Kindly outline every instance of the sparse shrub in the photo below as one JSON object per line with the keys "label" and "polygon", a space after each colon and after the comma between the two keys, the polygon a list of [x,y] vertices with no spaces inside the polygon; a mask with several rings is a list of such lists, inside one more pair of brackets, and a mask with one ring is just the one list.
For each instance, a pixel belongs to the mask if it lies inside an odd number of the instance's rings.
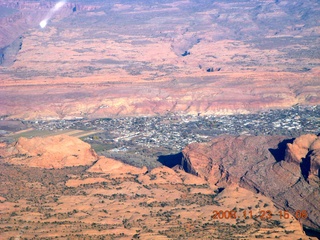
{"label": "sparse shrub", "polygon": [[17,216],[19,215],[15,212],[12,212],[10,216],[12,217]]}
{"label": "sparse shrub", "polygon": [[278,226],[280,226],[281,222],[278,220],[274,220],[273,223],[273,225]]}
{"label": "sparse shrub", "polygon": [[130,224],[128,219],[123,219],[122,224],[123,222],[124,228],[130,229],[131,228],[131,224]]}

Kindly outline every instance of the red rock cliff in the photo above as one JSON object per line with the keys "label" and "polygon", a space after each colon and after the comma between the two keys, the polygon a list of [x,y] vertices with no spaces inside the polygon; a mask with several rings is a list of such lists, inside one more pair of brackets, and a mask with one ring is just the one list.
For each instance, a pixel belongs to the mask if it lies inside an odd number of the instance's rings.
{"label": "red rock cliff", "polygon": [[303,224],[316,229],[320,227],[320,203],[319,154],[320,139],[316,135],[308,134],[295,139],[292,144],[290,143],[286,144],[285,138],[277,136],[241,136],[237,137],[229,136],[219,137],[207,143],[195,143],[188,146],[183,150],[183,154],[182,165],[186,171],[199,176],[220,187],[224,187],[230,183],[237,183],[241,186],[256,192],[259,192],[269,197],[281,208],[288,210],[294,215],[297,210],[306,210],[308,214],[308,219],[300,219]]}

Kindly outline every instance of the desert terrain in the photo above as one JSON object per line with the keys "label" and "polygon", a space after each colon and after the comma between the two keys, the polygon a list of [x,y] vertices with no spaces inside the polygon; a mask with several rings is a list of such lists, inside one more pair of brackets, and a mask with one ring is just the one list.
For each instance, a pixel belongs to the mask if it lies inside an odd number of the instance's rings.
{"label": "desert terrain", "polygon": [[[235,171],[228,166],[228,159],[224,163],[225,172],[217,171],[209,176],[201,169],[218,168],[215,163],[203,168],[200,166],[207,163],[199,153],[206,154],[205,149],[209,149],[216,144],[223,145],[226,140],[218,139],[209,144],[203,144],[194,150],[194,144],[183,151],[180,167],[170,168],[163,166],[149,171],[145,168],[137,168],[112,159],[99,156],[85,143],[74,137],[63,135],[28,140],[24,138],[13,144],[0,146],[1,163],[0,186],[1,201],[0,208],[0,232],[3,239],[158,239],[299,239],[317,239],[305,235],[302,229],[302,222],[310,226],[319,226],[319,205],[295,205],[290,203],[288,207],[276,199],[268,198],[261,185],[261,193],[248,190],[248,176],[246,181],[247,185],[240,186],[236,176],[243,170]],[[304,149],[305,144],[312,144],[313,149],[318,149],[319,138],[312,135],[306,135],[301,137],[292,144],[287,144],[293,158],[300,148]],[[319,200],[310,198],[313,192],[316,199],[318,190],[313,184],[319,184],[319,175],[312,170],[309,179],[313,179],[314,183],[304,182],[304,187],[309,188],[310,195],[299,195],[306,200]],[[258,142],[259,137],[234,140],[243,142],[243,151],[251,151],[251,142]],[[279,141],[280,137],[260,139],[261,147]],[[319,154],[312,158],[312,169],[319,171]],[[270,159],[259,163],[261,169],[268,169],[271,159],[271,154]],[[282,164],[286,163],[294,169],[295,164],[290,164],[288,160],[282,160]],[[301,170],[297,169],[296,175],[301,175]],[[279,190],[278,197],[284,195]],[[276,194],[275,188],[269,191]],[[254,158],[260,156],[250,154]],[[235,141],[229,137],[229,142]],[[296,198],[296,203],[302,202]],[[212,155],[218,160],[219,156]],[[264,174],[257,174],[259,178]],[[236,164],[243,165],[241,161]],[[68,151],[64,148],[68,145]],[[221,210],[221,215],[217,214]]]}
{"label": "desert terrain", "polygon": [[0,70],[0,115],[10,119],[63,119],[79,117],[92,118],[109,116],[140,115],[152,115],[170,112],[213,114],[244,113],[273,108],[287,108],[296,104],[305,105],[319,105],[319,73],[319,1],[243,1],[239,2],[221,1],[191,1],[112,1],[108,2],[96,1],[69,1],[52,16],[46,27],[42,28],[38,25],[54,6],[55,2],[43,1],[0,1],[2,15],[0,28],[1,32],[0,47],[2,54]]}
{"label": "desert terrain", "polygon": [[250,1],[170,0],[147,1],[113,0],[109,1],[69,0],[54,1],[40,0],[0,0],[0,239],[289,239],[317,240],[320,235],[320,32],[320,4],[318,0],[276,0]]}

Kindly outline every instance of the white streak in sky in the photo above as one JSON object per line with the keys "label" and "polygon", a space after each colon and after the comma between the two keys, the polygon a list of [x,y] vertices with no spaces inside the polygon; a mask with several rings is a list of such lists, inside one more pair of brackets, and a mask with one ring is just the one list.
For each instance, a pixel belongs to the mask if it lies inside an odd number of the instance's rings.
{"label": "white streak in sky", "polygon": [[48,23],[49,20],[53,17],[54,13],[58,11],[59,9],[65,5],[67,1],[66,0],[62,0],[58,2],[57,2],[53,8],[51,9],[50,10],[46,16],[39,24],[41,28],[45,28]]}
{"label": "white streak in sky", "polygon": [[60,2],[56,3],[53,9],[54,12],[57,11],[62,7],[63,7],[66,2],[67,1],[58,1]]}

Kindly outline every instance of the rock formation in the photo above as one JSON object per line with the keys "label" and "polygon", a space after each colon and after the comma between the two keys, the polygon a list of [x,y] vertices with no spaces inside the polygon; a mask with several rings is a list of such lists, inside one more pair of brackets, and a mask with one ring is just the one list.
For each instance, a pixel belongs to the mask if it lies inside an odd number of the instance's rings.
{"label": "rock formation", "polygon": [[[302,178],[299,164],[286,161],[276,161],[271,154],[285,149],[277,149],[277,143],[285,137],[254,137],[242,136],[238,137],[222,136],[208,143],[190,145],[183,152],[184,157],[182,163],[183,167],[194,175],[189,174],[176,166],[175,170],[163,166],[148,172],[146,168],[136,168],[107,157],[98,157],[89,145],[76,138],[62,135],[52,137],[27,139],[21,138],[10,146],[0,142],[0,210],[2,214],[0,233],[8,239],[13,236],[34,237],[37,229],[41,229],[43,236],[51,236],[54,228],[56,238],[61,238],[61,233],[65,234],[71,232],[69,236],[89,236],[97,234],[101,237],[116,233],[119,238],[125,235],[158,240],[164,234],[169,238],[202,239],[215,235],[227,240],[234,236],[291,239],[295,237],[305,237],[298,221],[292,218],[297,209],[307,210],[309,217],[300,221],[309,226],[319,227],[319,192],[313,184],[317,182],[317,175],[311,184]],[[243,216],[244,211],[253,209],[255,213],[262,211],[278,212],[268,196],[278,205],[292,212],[285,219],[276,214],[269,220]],[[227,212],[235,208],[239,217],[231,219],[223,218],[214,220],[213,214],[218,211]],[[18,219],[22,221],[28,219],[28,227],[19,232],[19,228],[7,231],[5,227],[14,225]],[[316,139],[311,135],[306,139],[313,139],[309,148],[318,149]],[[62,168],[68,166],[80,165],[92,165],[88,168]],[[302,138],[291,145],[306,146]],[[247,188],[252,192],[239,187],[238,183]],[[25,166],[15,166],[4,163],[6,162]],[[190,224],[195,227],[194,231],[189,229]],[[147,232],[146,227],[153,230]]]}
{"label": "rock formation", "polygon": [[310,175],[314,175],[320,177],[320,171],[319,173],[320,165],[320,138],[313,134],[309,134],[298,137],[292,144],[288,144],[286,151],[285,161],[290,162],[297,164],[301,169],[301,171],[306,180],[308,179]]}
{"label": "rock formation", "polygon": [[100,156],[97,162],[91,167],[86,171],[90,172],[94,172],[111,174],[114,173],[119,174],[123,173],[140,174],[146,173],[148,171],[146,167],[140,168],[142,169],[132,166],[128,165],[116,160],[102,156]]}
{"label": "rock formation", "polygon": [[226,185],[229,182],[239,183],[241,177],[249,170],[259,162],[263,166],[274,161],[274,159],[268,148],[276,148],[277,144],[285,138],[283,137],[277,137],[267,136],[263,137],[243,136],[236,137],[230,136],[220,136],[208,143],[194,143],[187,146],[183,151],[183,156],[182,165],[186,171],[202,177],[208,180],[212,184],[218,185],[222,187]]}
{"label": "rock formation", "polygon": [[[319,177],[319,137],[309,134],[297,138],[292,144],[288,143],[285,149],[279,148],[277,146],[279,142],[284,141],[285,137],[273,136],[243,136],[237,137],[227,136],[219,137],[208,143],[195,143],[188,146],[183,150],[183,158],[181,164],[185,170],[209,181],[209,183],[222,187],[224,187],[232,183],[237,183],[241,186],[256,192],[259,192],[270,198],[281,208],[288,210],[294,215],[298,211],[306,210],[308,214],[308,219],[299,219],[304,225],[314,228],[320,228],[320,190],[319,186],[320,182]],[[274,156],[277,154],[285,157],[277,161]],[[279,153],[285,151],[284,155]]]}
{"label": "rock formation", "polygon": [[98,159],[98,157],[90,145],[77,138],[65,135],[59,135],[45,138],[36,137],[31,139],[21,138],[16,142],[8,146],[3,146],[0,149],[0,155],[3,160],[11,164],[24,165],[31,167],[52,168],[61,168],[65,167],[89,165]]}

